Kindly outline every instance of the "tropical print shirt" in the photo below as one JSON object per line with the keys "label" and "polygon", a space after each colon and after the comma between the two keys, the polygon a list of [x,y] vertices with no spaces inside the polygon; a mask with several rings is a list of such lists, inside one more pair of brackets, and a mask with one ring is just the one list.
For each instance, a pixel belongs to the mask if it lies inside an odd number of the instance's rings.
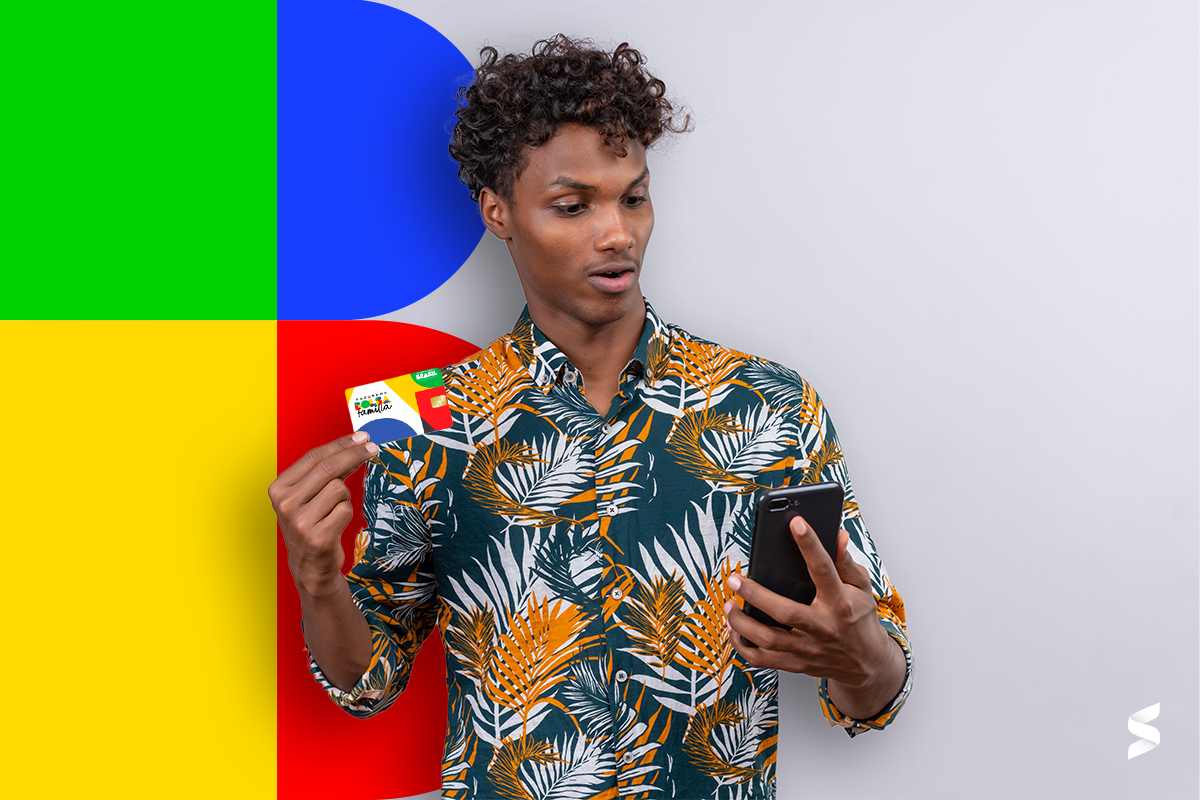
{"label": "tropical print shirt", "polygon": [[832,423],[814,389],[790,369],[697,338],[660,320],[648,303],[643,335],[605,418],[587,402],[579,372],[523,313],[511,333],[443,373],[454,424],[446,430],[383,444],[366,472],[366,527],[359,535],[348,581],[374,635],[370,669],[350,692],[331,686],[313,661],[310,669],[336,703],[354,716],[367,717],[387,708],[405,687],[417,649],[436,624],[445,647],[449,703],[443,765],[443,797],[524,800],[623,798],[774,798],[777,743],[777,672],[748,666],[731,646],[723,606],[733,595],[725,578],[747,568],[756,492],[788,484],[836,480],[846,489],[843,519],[854,558],[869,569],[881,624],[902,645],[909,663],[904,690],[875,719],[849,720],[830,702],[823,680],[819,692],[824,715],[853,735],[894,720],[911,686],[911,661],[901,597],[892,587],[861,518]]}

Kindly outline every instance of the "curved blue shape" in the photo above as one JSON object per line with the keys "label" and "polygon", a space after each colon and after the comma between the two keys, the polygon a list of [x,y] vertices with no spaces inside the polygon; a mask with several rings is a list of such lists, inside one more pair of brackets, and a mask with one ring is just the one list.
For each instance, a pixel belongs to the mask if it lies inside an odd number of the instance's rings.
{"label": "curved blue shape", "polygon": [[457,178],[457,166],[447,152],[457,104],[456,91],[474,76],[470,63],[451,43],[429,25],[402,11],[362,0],[293,0],[278,5],[278,319],[355,319],[380,315],[415,302],[445,282],[466,260],[484,232],[475,204]]}
{"label": "curved blue shape", "polygon": [[409,425],[399,420],[384,418],[370,421],[359,429],[368,432],[371,441],[377,444],[385,443],[418,435],[422,431],[416,431]]}

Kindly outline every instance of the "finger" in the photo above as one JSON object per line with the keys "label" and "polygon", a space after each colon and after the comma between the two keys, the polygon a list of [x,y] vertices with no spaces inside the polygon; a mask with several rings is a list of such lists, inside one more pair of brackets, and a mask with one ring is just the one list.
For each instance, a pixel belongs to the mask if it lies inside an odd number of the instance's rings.
{"label": "finger", "polygon": [[790,530],[804,558],[811,579],[816,588],[818,597],[822,595],[832,596],[841,591],[843,583],[838,574],[833,562],[815,532],[802,517],[797,516],[790,522]]}
{"label": "finger", "polygon": [[836,567],[838,574],[843,583],[852,585],[868,593],[872,593],[870,575],[866,568],[854,560],[849,547],[849,534],[845,529],[841,529],[838,534]]}
{"label": "finger", "polygon": [[[791,628],[805,628],[812,614],[811,609],[760,585],[746,577],[736,574],[731,574],[727,581],[730,588],[746,601],[778,622]],[[749,622],[768,632],[781,630],[764,624],[747,616],[739,610],[739,614]],[[755,631],[746,631],[747,636],[761,646],[765,646],[755,638]]]}
{"label": "finger", "polygon": [[[296,520],[296,527],[309,531],[316,538],[323,540],[339,536],[354,514],[349,490],[342,481],[332,480],[313,499],[306,504]],[[336,534],[326,530],[331,524],[335,524],[337,529]],[[345,506],[349,513],[347,518],[345,510],[338,507]]]}
{"label": "finger", "polygon": [[[778,646],[776,633],[782,630],[762,623],[746,614],[734,600],[728,600],[724,608],[727,619],[731,632],[731,641],[736,645],[750,650],[759,649],[771,650],[771,645]],[[754,642],[754,648],[744,644],[743,639]]]}
{"label": "finger", "polygon": [[347,449],[333,452],[315,464],[305,476],[287,491],[293,502],[307,503],[315,496],[331,481],[343,481],[363,463],[376,455],[379,451],[378,446],[369,441],[364,444],[356,445]]}
{"label": "finger", "polygon": [[[781,649],[784,645],[783,637],[791,632],[760,623],[747,615],[731,599],[725,607],[730,627],[730,643],[745,662],[755,667],[781,669],[797,672],[802,671],[803,661],[792,651]],[[753,641],[756,646],[747,645],[746,641]]]}
{"label": "finger", "polygon": [[369,434],[365,431],[359,431],[311,450],[278,476],[276,483],[285,488],[296,485],[319,463],[328,456],[360,446],[369,441]]}

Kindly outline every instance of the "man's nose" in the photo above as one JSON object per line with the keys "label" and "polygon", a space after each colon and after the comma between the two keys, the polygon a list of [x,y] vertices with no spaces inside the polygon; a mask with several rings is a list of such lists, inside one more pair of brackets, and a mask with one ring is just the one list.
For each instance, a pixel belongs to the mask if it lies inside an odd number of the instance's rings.
{"label": "man's nose", "polygon": [[628,219],[622,209],[618,206],[613,206],[606,209],[605,213],[599,216],[600,227],[597,235],[596,246],[597,250],[613,250],[621,253],[634,245],[634,234]]}

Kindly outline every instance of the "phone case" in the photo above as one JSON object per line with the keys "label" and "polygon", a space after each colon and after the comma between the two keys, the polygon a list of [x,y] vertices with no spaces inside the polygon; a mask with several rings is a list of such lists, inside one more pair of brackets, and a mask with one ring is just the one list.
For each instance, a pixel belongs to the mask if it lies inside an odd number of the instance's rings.
{"label": "phone case", "polygon": [[[834,481],[768,490],[760,496],[757,503],[748,572],[748,576],[757,583],[781,595],[803,604],[811,604],[817,591],[809,575],[806,563],[789,529],[791,519],[801,515],[815,532],[828,553],[833,559],[843,511],[844,488]],[[745,613],[762,623],[778,627],[786,627],[747,602],[744,606]]]}

